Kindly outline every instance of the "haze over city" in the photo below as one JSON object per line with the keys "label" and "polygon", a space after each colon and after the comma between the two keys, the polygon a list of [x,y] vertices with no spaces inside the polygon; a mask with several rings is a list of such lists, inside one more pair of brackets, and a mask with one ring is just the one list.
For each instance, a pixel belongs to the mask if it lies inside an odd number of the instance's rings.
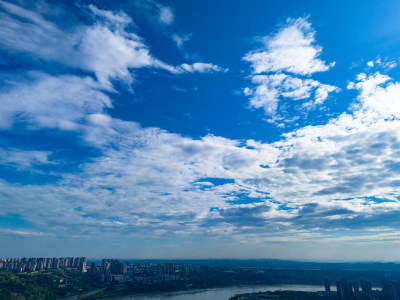
{"label": "haze over city", "polygon": [[189,1],[185,0],[165,1],[144,0],[118,1],[15,1],[0,1],[0,242],[0,257],[177,258],[264,258],[318,261],[399,261],[400,193],[400,3],[396,1],[260,1]]}

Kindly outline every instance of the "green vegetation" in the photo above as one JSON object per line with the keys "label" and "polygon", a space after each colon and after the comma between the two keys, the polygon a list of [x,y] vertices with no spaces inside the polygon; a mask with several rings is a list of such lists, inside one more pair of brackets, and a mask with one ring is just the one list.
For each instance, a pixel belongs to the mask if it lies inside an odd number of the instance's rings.
{"label": "green vegetation", "polygon": [[99,291],[88,294],[80,298],[81,299],[89,300],[96,299],[103,299],[128,295],[133,294],[137,291],[130,286],[131,285],[127,285],[123,284],[125,285],[113,285],[109,286],[106,288]]}
{"label": "green vegetation", "polygon": [[119,284],[117,285],[111,284],[105,288],[96,292],[88,294],[80,298],[85,300],[104,299],[129,295],[140,294],[144,294],[148,293],[157,292],[176,291],[185,290],[185,283],[181,281],[167,281],[169,282],[159,283],[161,282],[148,284],[138,282],[134,283]]}
{"label": "green vegetation", "polygon": [[0,271],[0,300],[38,299],[57,299],[89,292],[95,288],[92,284],[90,277],[86,274],[79,273],[75,271],[63,270],[54,270],[56,271],[44,272],[39,272],[23,274],[13,274],[10,272],[4,271]]}

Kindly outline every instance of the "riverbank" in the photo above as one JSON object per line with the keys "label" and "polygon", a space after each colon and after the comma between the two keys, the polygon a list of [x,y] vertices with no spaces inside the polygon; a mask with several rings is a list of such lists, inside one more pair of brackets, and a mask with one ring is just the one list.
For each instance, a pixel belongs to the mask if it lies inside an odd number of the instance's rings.
{"label": "riverbank", "polygon": [[244,285],[242,286],[235,286],[193,290],[187,291],[163,292],[139,294],[134,294],[125,296],[105,298],[109,300],[160,300],[164,299],[173,300],[214,300],[216,299],[227,300],[239,294],[280,291],[278,290],[313,292],[323,291],[325,287],[318,285]]}
{"label": "riverbank", "polygon": [[252,293],[240,294],[230,298],[229,300],[256,300],[263,299],[268,300],[266,299],[275,300],[287,300],[291,299],[300,300],[320,300],[324,298],[324,292],[315,292],[293,291],[275,291],[273,292],[266,292]]}

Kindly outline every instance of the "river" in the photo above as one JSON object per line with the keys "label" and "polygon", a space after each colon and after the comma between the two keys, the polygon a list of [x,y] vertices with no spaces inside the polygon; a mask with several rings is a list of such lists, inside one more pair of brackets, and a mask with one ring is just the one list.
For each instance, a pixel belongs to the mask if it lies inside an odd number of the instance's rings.
{"label": "river", "polygon": [[216,288],[200,290],[173,292],[168,292],[143,295],[137,295],[125,296],[111,299],[118,300],[159,300],[163,299],[170,300],[227,300],[231,297],[237,294],[262,292],[267,291],[285,290],[300,291],[310,291],[308,292],[324,291],[324,286],[308,285],[259,285],[255,286],[239,286]]}

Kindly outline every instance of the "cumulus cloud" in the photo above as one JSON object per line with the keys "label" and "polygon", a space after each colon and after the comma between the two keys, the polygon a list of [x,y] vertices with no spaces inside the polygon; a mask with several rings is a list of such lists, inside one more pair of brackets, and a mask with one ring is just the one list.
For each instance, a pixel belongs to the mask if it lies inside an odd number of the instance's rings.
{"label": "cumulus cloud", "polygon": [[399,63],[393,60],[390,60],[386,58],[385,59],[377,58],[375,61],[373,60],[367,62],[367,66],[371,68],[376,67],[380,67],[381,69],[388,70],[395,68],[398,64]]}
{"label": "cumulus cloud", "polygon": [[318,72],[328,71],[335,63],[328,64],[319,58],[323,48],[315,44],[315,32],[312,28],[310,23],[304,18],[297,19],[288,19],[286,25],[281,28],[275,35],[267,36],[262,39],[263,43],[263,48],[247,53],[243,59],[251,63],[253,69],[253,73],[282,72],[282,71],[299,75],[309,75]]}
{"label": "cumulus cloud", "polygon": [[275,74],[273,75],[258,75],[252,76],[252,83],[256,86],[253,88],[246,87],[244,91],[246,96],[250,96],[250,106],[256,108],[263,108],[266,115],[273,116],[277,113],[279,101],[283,99],[298,100],[313,98],[315,99],[304,104],[309,107],[314,107],[323,103],[327,99],[330,92],[336,91],[340,90],[337,87],[321,83],[315,80],[309,79],[302,79],[283,74]]}
{"label": "cumulus cloud", "polygon": [[377,72],[369,75],[362,73],[357,76],[358,82],[348,87],[358,89],[359,93],[357,97],[357,102],[352,107],[358,117],[367,123],[373,123],[380,119],[397,119],[400,115],[400,102],[398,101],[400,94],[400,84],[397,82],[393,82],[389,76]]}
{"label": "cumulus cloud", "polygon": [[254,86],[245,88],[245,95],[250,97],[250,106],[257,109],[262,108],[267,116],[273,117],[278,113],[279,107],[279,102],[285,100],[299,100],[310,99],[301,106],[306,109],[313,109],[322,104],[328,97],[330,92],[339,91],[337,87],[327,84],[323,84],[318,81],[307,78],[296,77],[293,75],[310,75],[317,72],[321,72],[329,70],[335,63],[327,64],[318,58],[322,51],[321,47],[315,44],[315,33],[307,19],[300,18],[298,19],[288,19],[287,24],[281,28],[276,34],[262,38],[264,47],[246,54],[242,59],[251,63],[253,73],[250,77]]}

